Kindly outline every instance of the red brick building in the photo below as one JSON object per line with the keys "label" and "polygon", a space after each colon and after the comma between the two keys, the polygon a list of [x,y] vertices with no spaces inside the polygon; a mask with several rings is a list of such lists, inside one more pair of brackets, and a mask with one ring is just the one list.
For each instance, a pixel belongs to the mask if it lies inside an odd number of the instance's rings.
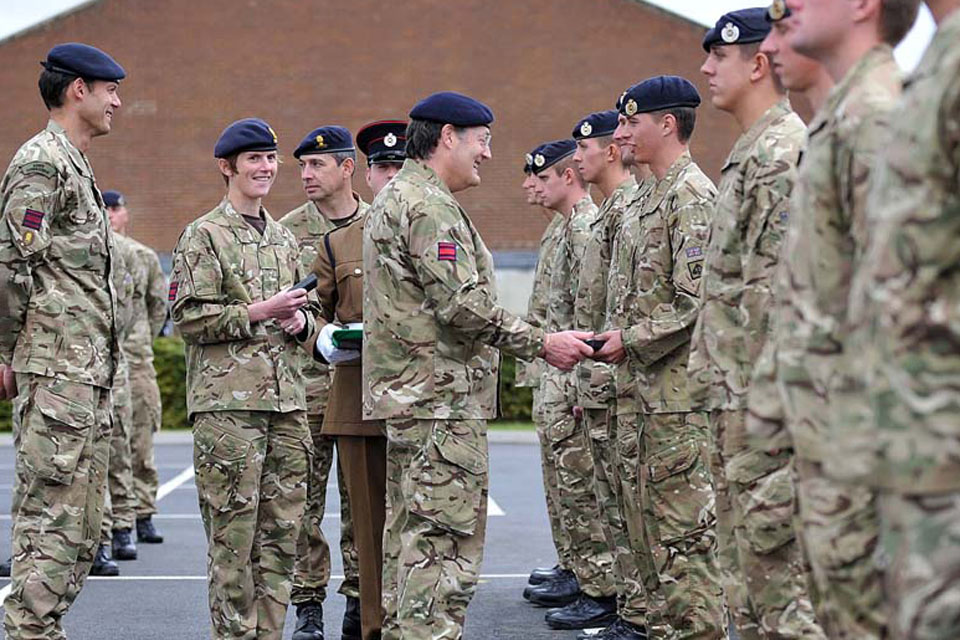
{"label": "red brick building", "polygon": [[[103,48],[124,65],[129,75],[120,88],[124,104],[109,136],[95,140],[90,155],[101,188],[125,191],[135,218],[133,235],[162,251],[171,251],[184,224],[216,205],[223,189],[212,155],[213,144],[225,124],[244,116],[264,117],[278,133],[286,162],[266,206],[276,218],[303,201],[297,165],[290,154],[306,131],[322,124],[341,124],[353,130],[373,119],[404,117],[416,100],[436,90],[459,90],[486,101],[495,111],[493,158],[482,170],[483,186],[464,193],[462,199],[491,248],[501,251],[535,249],[547,220],[524,204],[520,188],[522,155],[537,142],[568,136],[576,120],[589,112],[612,107],[623,88],[650,75],[665,73],[687,76],[707,95],[700,72],[703,27],[636,0],[340,0],[94,0],[75,10],[0,42],[0,84],[5,90],[0,156],[4,166],[20,144],[45,125],[46,115],[36,87],[40,61],[52,44],[80,40]],[[714,179],[736,135],[733,119],[705,103],[692,144],[695,156]],[[366,199],[370,195],[358,170],[356,187]]]}

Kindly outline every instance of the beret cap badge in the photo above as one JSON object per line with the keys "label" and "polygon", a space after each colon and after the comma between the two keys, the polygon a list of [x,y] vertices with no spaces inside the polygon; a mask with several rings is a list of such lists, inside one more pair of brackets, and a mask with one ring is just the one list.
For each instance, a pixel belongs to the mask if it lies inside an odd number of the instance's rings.
{"label": "beret cap badge", "polygon": [[783,19],[787,14],[787,9],[785,0],[774,0],[768,9],[768,16],[773,21],[778,21]]}
{"label": "beret cap badge", "polygon": [[386,147],[392,147],[396,146],[397,142],[397,137],[392,133],[388,133],[384,138],[383,142]]}
{"label": "beret cap badge", "polygon": [[624,107],[624,112],[627,116],[631,116],[635,115],[638,111],[638,106],[636,102],[633,98],[629,98]]}
{"label": "beret cap badge", "polygon": [[324,140],[324,136],[322,135],[318,135],[316,136],[315,137],[315,141],[318,148],[318,149],[322,149],[326,147],[326,144]]}
{"label": "beret cap badge", "polygon": [[593,128],[590,122],[583,122],[580,128],[581,135],[585,136],[590,136],[593,130]]}
{"label": "beret cap badge", "polygon": [[545,165],[546,161],[545,157],[541,154],[538,153],[534,158],[533,164],[538,167],[542,167]]}
{"label": "beret cap badge", "polygon": [[529,153],[527,153],[525,157],[526,164],[531,165],[533,165],[534,161],[533,155]]}
{"label": "beret cap badge", "polygon": [[736,43],[740,37],[740,29],[736,25],[728,21],[721,32],[721,37],[724,42],[728,44]]}

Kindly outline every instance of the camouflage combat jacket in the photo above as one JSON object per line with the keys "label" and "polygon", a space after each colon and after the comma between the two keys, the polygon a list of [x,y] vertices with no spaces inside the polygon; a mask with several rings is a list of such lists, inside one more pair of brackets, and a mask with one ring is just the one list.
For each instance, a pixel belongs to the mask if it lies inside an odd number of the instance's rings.
{"label": "camouflage combat jacket", "polygon": [[[300,251],[300,268],[302,273],[311,273],[318,253],[321,249],[324,236],[339,226],[322,214],[313,202],[309,201],[288,213],[279,220],[280,224],[291,230],[298,240]],[[303,376],[306,387],[306,400],[311,414],[323,414],[328,402],[331,383],[331,370],[327,365],[312,358],[309,352],[304,350],[301,354]],[[357,203],[357,209],[352,217],[361,216],[369,207],[355,192],[354,197]],[[316,293],[310,293],[311,300],[317,301]]]}
{"label": "camouflage combat jacket", "polygon": [[[777,309],[777,377],[786,397],[786,418],[797,456],[820,462],[839,434],[829,434],[830,422],[824,407],[830,403],[828,388],[839,384],[838,375],[847,327],[847,309],[854,263],[865,247],[867,225],[866,200],[870,174],[878,153],[888,144],[891,113],[901,92],[901,75],[889,46],[881,45],[868,52],[836,86],[812,122],[791,206],[792,214],[783,254],[784,276],[788,286]],[[846,429],[847,425],[835,424],[836,429]]]}
{"label": "camouflage combat jacket", "polygon": [[710,218],[716,193],[714,185],[685,151],[674,163],[648,196],[635,198],[625,214],[616,241],[608,280],[607,303],[608,324],[621,330],[627,357],[617,368],[617,414],[682,412],[692,410],[687,388],[687,367],[690,335],[700,306],[699,287]]}
{"label": "camouflage combat jacket", "polygon": [[828,452],[827,465],[833,475],[893,490],[920,494],[960,491],[960,395],[956,383],[960,362],[956,345],[960,339],[960,162],[960,11],[954,11],[940,26],[923,59],[907,81],[902,101],[892,117],[892,136],[875,167],[867,207],[870,233],[863,263],[858,266],[850,299],[850,318],[854,335],[850,337],[849,370],[867,373],[857,391],[866,390],[871,417],[863,432],[846,435]]}
{"label": "camouflage combat jacket", "polygon": [[[574,304],[573,329],[599,333],[604,330],[606,303],[606,289],[611,257],[612,242],[620,223],[620,219],[625,208],[637,192],[638,186],[632,175],[603,200],[595,217],[590,226],[581,260]],[[611,405],[615,398],[615,366],[586,358],[576,367],[577,405],[588,408],[605,408]]]}
{"label": "camouflage combat jacket", "polygon": [[688,375],[690,395],[695,407],[702,410],[740,410],[746,408],[747,390],[753,367],[770,331],[770,313],[773,299],[774,277],[789,216],[789,199],[796,177],[796,168],[806,135],[806,127],[784,99],[768,110],[736,143],[723,168],[705,257],[701,293],[701,309],[693,332]]}
{"label": "camouflage combat jacket", "polygon": [[14,371],[52,377],[107,388],[111,387],[119,352],[112,259],[113,243],[104,205],[87,157],[72,144],[61,126],[51,120],[44,131],[31,138],[17,151],[0,184],[0,206],[4,222],[0,226],[0,281],[4,286],[0,302],[0,363],[13,365]]}
{"label": "camouflage combat jacket", "polygon": [[408,158],[400,171],[377,196],[365,220],[363,253],[364,269],[364,418],[484,419],[496,416],[499,367],[498,347],[527,360],[543,352],[544,333],[498,306],[492,257],[469,217],[434,171],[421,163]]}
{"label": "camouflage combat jacket", "polygon": [[167,317],[167,282],[158,257],[155,251],[128,236],[118,236],[133,247],[133,259],[129,269],[131,273],[134,287],[133,300],[133,323],[122,345],[123,353],[131,369],[153,365],[153,340],[160,335]]}
{"label": "camouflage combat jacket", "polygon": [[[549,285],[552,275],[557,249],[561,240],[565,218],[561,213],[556,213],[541,238],[537,264],[534,272],[533,285],[528,304],[528,311],[525,319],[531,325],[541,328],[545,326],[547,309],[550,292]],[[531,362],[518,360],[516,364],[516,386],[539,388],[541,381],[541,377],[547,365],[541,358]]]}
{"label": "camouflage combat jacket", "polygon": [[[293,338],[287,335],[273,318],[251,324],[247,306],[266,300],[302,279],[298,244],[292,232],[273,220],[265,210],[260,210],[267,224],[262,235],[247,223],[228,200],[224,199],[218,206],[186,227],[174,251],[169,297],[174,323],[186,343],[188,413],[192,418],[196,412],[234,410],[287,412],[306,409],[301,367],[302,355]],[[315,306],[308,316],[307,334],[313,331]]]}

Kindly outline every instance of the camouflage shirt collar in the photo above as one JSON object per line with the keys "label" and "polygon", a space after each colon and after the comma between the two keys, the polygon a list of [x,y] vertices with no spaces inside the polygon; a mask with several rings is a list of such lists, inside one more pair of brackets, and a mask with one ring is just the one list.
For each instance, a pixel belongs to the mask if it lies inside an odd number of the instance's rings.
{"label": "camouflage shirt collar", "polygon": [[616,206],[626,204],[633,201],[637,184],[635,177],[631,174],[628,178],[615,188],[613,192],[603,200],[600,206],[599,213],[595,222],[599,222],[606,212],[610,211]]}
{"label": "camouflage shirt collar", "polygon": [[594,205],[592,198],[589,193],[589,192],[575,204],[573,208],[571,217],[579,216],[583,215],[591,209]]}
{"label": "camouflage shirt collar", "polygon": [[[230,226],[244,229],[248,229],[249,227],[242,214],[238,212],[226,196],[221,201],[220,207],[223,212],[223,218]],[[259,211],[260,214],[266,222],[262,238],[265,243],[272,244],[273,237],[277,231],[274,228],[274,221],[266,209],[261,205]]]}
{"label": "camouflage shirt collar", "polygon": [[784,98],[771,107],[745,132],[738,139],[730,153],[721,171],[725,171],[732,165],[740,164],[756,143],[760,136],[776,121],[793,111],[787,98]]}
{"label": "camouflage shirt collar", "polygon": [[652,192],[646,202],[643,208],[643,213],[648,213],[658,208],[660,204],[666,196],[673,188],[684,170],[693,163],[689,150],[685,150],[670,167],[662,179],[657,182]]}
{"label": "camouflage shirt collar", "polygon": [[50,119],[46,127],[46,131],[52,134],[59,144],[66,150],[68,155],[78,171],[86,177],[93,179],[93,174],[92,169],[86,157],[70,140],[66,133],[65,129],[58,123]]}
{"label": "camouflage shirt collar", "polygon": [[411,159],[406,159],[401,170],[433,185],[438,187],[448,194],[453,197],[452,193],[434,170],[419,161]]}
{"label": "camouflage shirt collar", "polygon": [[809,132],[812,134],[825,126],[836,118],[841,107],[855,87],[859,86],[863,78],[869,74],[878,66],[889,64],[893,59],[893,50],[888,44],[880,44],[871,49],[851,68],[840,82],[833,88],[824,104],[814,118],[809,127]]}

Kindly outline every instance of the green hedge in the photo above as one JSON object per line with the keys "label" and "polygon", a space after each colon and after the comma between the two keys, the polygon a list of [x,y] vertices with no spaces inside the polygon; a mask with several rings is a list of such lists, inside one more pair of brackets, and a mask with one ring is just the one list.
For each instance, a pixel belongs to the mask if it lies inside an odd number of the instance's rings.
{"label": "green hedge", "polygon": [[[186,372],[182,340],[176,338],[159,338],[154,342],[155,364],[163,406],[162,429],[187,428],[186,407],[185,376]],[[502,362],[500,400],[503,414],[501,421],[524,422],[531,420],[532,393],[530,388],[516,388],[513,384],[515,377],[515,359],[505,356]],[[0,431],[10,431],[11,427],[9,402],[0,402]]]}

